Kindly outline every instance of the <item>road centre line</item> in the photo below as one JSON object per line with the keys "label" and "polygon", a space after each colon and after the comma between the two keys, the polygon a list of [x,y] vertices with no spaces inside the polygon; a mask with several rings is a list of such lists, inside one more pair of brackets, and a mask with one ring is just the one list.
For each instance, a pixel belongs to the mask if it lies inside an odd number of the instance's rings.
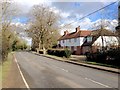
{"label": "road centre line", "polygon": [[100,85],[105,87],[108,88],[113,88],[111,87],[101,83],[88,78],[85,78],[85,79],[93,82]]}
{"label": "road centre line", "polygon": [[68,72],[68,70],[58,67],[54,65],[51,65],[62,70],[66,72]]}
{"label": "road centre line", "polygon": [[[88,78],[84,78],[87,80],[92,81],[92,82],[105,87],[108,88],[113,88],[109,86],[101,83]],[[66,72],[68,72],[68,70],[58,67],[54,65],[51,65],[62,70]]]}
{"label": "road centre line", "polygon": [[[103,86],[107,88],[113,88],[109,86],[101,83],[88,78],[85,78],[85,79],[93,82],[99,85]],[[54,65],[51,65],[62,70],[66,72],[68,72],[68,70],[58,67]]]}

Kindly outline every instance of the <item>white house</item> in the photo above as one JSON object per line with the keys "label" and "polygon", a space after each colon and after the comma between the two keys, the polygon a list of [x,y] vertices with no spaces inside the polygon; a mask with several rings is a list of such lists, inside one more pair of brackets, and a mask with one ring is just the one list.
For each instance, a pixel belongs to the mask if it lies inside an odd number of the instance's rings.
{"label": "white house", "polygon": [[67,31],[64,32],[64,35],[59,38],[58,43],[61,47],[66,48],[70,48],[74,55],[75,54],[81,54],[81,47],[84,41],[84,37],[90,34],[91,31],[85,30],[80,30],[80,26],[78,27],[77,27],[75,32],[70,33]]}
{"label": "white house", "polygon": [[58,41],[59,46],[63,48],[69,48],[72,52],[73,54],[77,54],[77,55],[81,54],[85,54],[87,52],[95,52],[99,49],[100,50],[103,46],[107,48],[105,49],[109,49],[109,48],[118,46],[118,39],[114,34],[114,33],[108,30],[104,29],[100,30],[102,29],[90,31],[91,30],[80,30],[80,26],[78,27],[77,27],[75,32],[70,33],[67,31],[64,32],[64,35],[59,38]]}
{"label": "white house", "polygon": [[118,42],[119,38],[117,37],[116,36],[112,31],[104,29],[100,30],[102,29],[97,29],[99,30],[93,30],[90,35],[87,36],[83,39],[85,39],[83,44],[82,47],[82,53],[85,54],[85,52],[96,52],[98,50],[102,50],[103,47],[107,50],[111,48],[116,48],[119,44],[119,40]]}

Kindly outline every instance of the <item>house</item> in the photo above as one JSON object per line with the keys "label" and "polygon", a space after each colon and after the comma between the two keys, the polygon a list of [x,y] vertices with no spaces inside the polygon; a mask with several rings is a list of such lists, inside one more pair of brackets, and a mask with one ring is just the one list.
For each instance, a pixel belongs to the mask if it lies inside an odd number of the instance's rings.
{"label": "house", "polygon": [[58,41],[59,46],[63,48],[69,48],[72,52],[72,53],[77,55],[84,54],[87,52],[96,52],[97,50],[101,50],[101,48],[106,47],[106,49],[108,49],[112,47],[116,47],[118,44],[118,39],[112,31],[104,29],[92,30],[94,31],[86,30],[80,30],[80,26],[78,27],[77,27],[75,32],[70,33],[67,31],[64,32],[64,35],[59,38]]}
{"label": "house", "polygon": [[112,32],[112,31],[104,29],[97,29],[99,30],[94,30],[90,32],[92,33],[84,38],[84,42],[81,47],[83,55],[84,54],[87,52],[93,52],[93,53],[98,51],[99,49],[99,51],[104,49],[107,50],[111,48],[116,48],[118,46],[119,42],[118,43],[119,38],[117,37],[116,37],[115,33]]}
{"label": "house", "polygon": [[90,36],[91,31],[85,30],[80,30],[80,26],[77,27],[75,32],[70,33],[67,31],[64,32],[64,35],[59,38],[58,41],[59,46],[61,46],[63,48],[69,48],[72,52],[73,54],[77,54],[78,55],[82,53],[81,51],[81,47],[84,41],[83,42],[84,37],[88,36],[89,34]]}
{"label": "house", "polygon": [[[116,27],[116,31],[119,38],[120,38],[120,2],[119,0],[118,7],[118,26]],[[120,46],[120,39],[119,41],[119,48]]]}

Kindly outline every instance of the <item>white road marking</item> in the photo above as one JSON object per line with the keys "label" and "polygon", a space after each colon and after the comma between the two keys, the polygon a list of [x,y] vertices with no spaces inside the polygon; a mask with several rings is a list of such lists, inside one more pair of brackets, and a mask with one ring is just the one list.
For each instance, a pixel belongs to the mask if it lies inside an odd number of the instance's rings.
{"label": "white road marking", "polygon": [[18,63],[17,59],[15,57],[15,61],[19,70],[21,76],[24,82],[24,83],[28,90],[30,90],[30,88],[27,82],[26,81],[24,76],[22,72]]}
{"label": "white road marking", "polygon": [[111,87],[101,83],[88,78],[84,78],[91,81],[102,86],[109,88],[111,88]]}
{"label": "white road marking", "polygon": [[68,72],[68,70],[58,67],[54,65],[51,65],[62,70],[66,72]]}
{"label": "white road marking", "polygon": [[61,68],[63,71],[67,72],[69,71]]}

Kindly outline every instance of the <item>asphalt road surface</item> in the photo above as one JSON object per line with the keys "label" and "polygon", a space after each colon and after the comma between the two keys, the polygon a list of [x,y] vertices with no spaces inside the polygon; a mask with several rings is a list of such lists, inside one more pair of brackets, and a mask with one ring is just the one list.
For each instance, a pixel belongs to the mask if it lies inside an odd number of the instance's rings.
{"label": "asphalt road surface", "polygon": [[24,76],[26,81],[30,88],[118,88],[118,76],[117,74],[105,71],[94,69],[82,66],[72,64],[55,60],[45,57],[33,54],[29,52],[16,52],[15,56],[17,61]]}

